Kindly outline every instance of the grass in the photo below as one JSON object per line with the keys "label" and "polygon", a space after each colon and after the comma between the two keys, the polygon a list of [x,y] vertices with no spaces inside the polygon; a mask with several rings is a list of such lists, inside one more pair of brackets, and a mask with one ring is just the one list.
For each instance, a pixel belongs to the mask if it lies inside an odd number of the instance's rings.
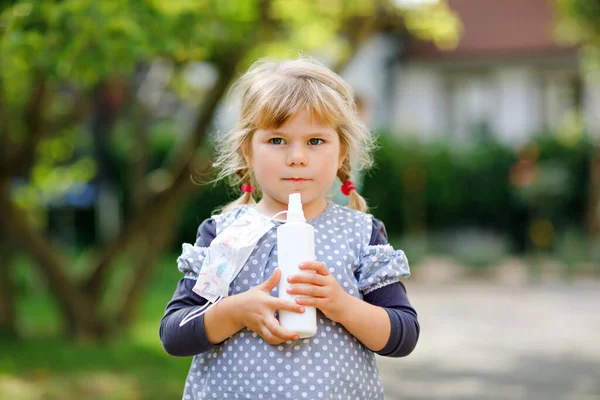
{"label": "grass", "polygon": [[107,344],[77,344],[60,337],[58,320],[55,307],[42,290],[27,294],[19,303],[20,324],[26,339],[0,339],[0,400],[43,400],[100,399],[104,400],[155,399],[171,399],[180,398],[191,359],[171,357],[162,350],[158,335],[159,322],[165,307],[172,294],[180,275],[175,266],[175,257],[171,257],[161,264],[141,305],[138,319],[132,328],[125,336]]}

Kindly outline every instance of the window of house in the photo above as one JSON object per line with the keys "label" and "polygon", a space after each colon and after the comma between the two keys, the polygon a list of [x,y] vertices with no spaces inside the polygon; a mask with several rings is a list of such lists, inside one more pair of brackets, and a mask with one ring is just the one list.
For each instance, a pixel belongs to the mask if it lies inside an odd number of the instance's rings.
{"label": "window of house", "polygon": [[493,114],[497,97],[494,83],[490,75],[484,72],[475,72],[471,73],[448,74],[448,92],[449,106],[448,115],[450,128],[455,138],[465,139],[486,136],[492,134],[493,126]]}

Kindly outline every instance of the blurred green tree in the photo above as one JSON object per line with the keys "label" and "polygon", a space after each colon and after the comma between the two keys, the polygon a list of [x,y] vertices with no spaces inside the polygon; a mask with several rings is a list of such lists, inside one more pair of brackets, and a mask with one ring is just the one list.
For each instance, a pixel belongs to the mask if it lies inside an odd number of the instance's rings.
{"label": "blurred green tree", "polygon": [[[600,0],[555,0],[559,14],[557,29],[558,37],[564,41],[581,47],[583,58],[582,68],[588,80],[600,79]],[[600,237],[600,132],[591,132],[595,137],[595,153],[590,159],[589,200],[587,214],[587,221],[588,233],[596,239]],[[596,127],[600,118],[600,110],[594,110],[592,117],[596,119]]]}
{"label": "blurred green tree", "polygon": [[[8,233],[36,261],[65,320],[65,332],[78,339],[97,339],[112,336],[129,327],[157,259],[165,250],[176,226],[173,222],[184,201],[197,189],[189,176],[210,171],[210,159],[205,140],[218,105],[237,73],[257,58],[265,56],[294,56],[297,50],[323,54],[339,68],[353,55],[354,50],[375,32],[388,28],[411,32],[446,47],[455,43],[460,23],[443,1],[404,10],[393,0],[238,0],[234,1],[206,0],[58,0],[0,1],[0,214]],[[110,181],[112,163],[119,148],[125,153],[131,197],[122,231],[106,243],[99,243],[84,271],[74,271],[72,259],[45,234],[39,213],[49,202],[64,195],[76,185],[95,180],[100,186]],[[173,68],[168,87],[184,101],[192,99],[198,111],[190,131],[168,144],[168,153],[162,165],[151,165],[148,121],[152,113],[151,101],[143,95],[144,85],[154,83],[143,78],[149,67],[163,61]],[[193,90],[183,77],[192,62],[201,62],[215,72],[211,86]],[[127,121],[126,137],[111,146],[115,128],[122,119]],[[0,314],[9,315],[12,301],[4,288]],[[151,191],[146,183],[158,177],[161,184]],[[117,271],[118,260],[126,260],[127,271]],[[2,262],[3,278],[10,276]],[[113,279],[115,275],[127,276],[123,279]]]}

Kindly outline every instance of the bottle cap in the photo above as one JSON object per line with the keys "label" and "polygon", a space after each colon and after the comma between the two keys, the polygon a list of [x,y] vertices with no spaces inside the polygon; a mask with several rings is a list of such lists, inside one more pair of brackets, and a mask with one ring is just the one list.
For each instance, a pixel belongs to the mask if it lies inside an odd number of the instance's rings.
{"label": "bottle cap", "polygon": [[303,212],[300,193],[293,193],[289,195],[289,199],[287,217],[287,222],[297,221],[306,222]]}

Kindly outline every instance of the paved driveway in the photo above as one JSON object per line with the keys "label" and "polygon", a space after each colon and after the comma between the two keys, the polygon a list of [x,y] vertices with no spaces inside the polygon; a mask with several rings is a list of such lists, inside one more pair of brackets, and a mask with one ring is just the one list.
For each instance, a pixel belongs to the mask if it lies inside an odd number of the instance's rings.
{"label": "paved driveway", "polygon": [[585,282],[536,285],[516,288],[485,283],[467,283],[449,286],[414,284],[407,281],[409,297],[419,313],[421,325],[421,336],[418,348],[406,359],[377,358],[386,390],[386,399],[464,399],[593,400],[600,400],[600,282]]}

